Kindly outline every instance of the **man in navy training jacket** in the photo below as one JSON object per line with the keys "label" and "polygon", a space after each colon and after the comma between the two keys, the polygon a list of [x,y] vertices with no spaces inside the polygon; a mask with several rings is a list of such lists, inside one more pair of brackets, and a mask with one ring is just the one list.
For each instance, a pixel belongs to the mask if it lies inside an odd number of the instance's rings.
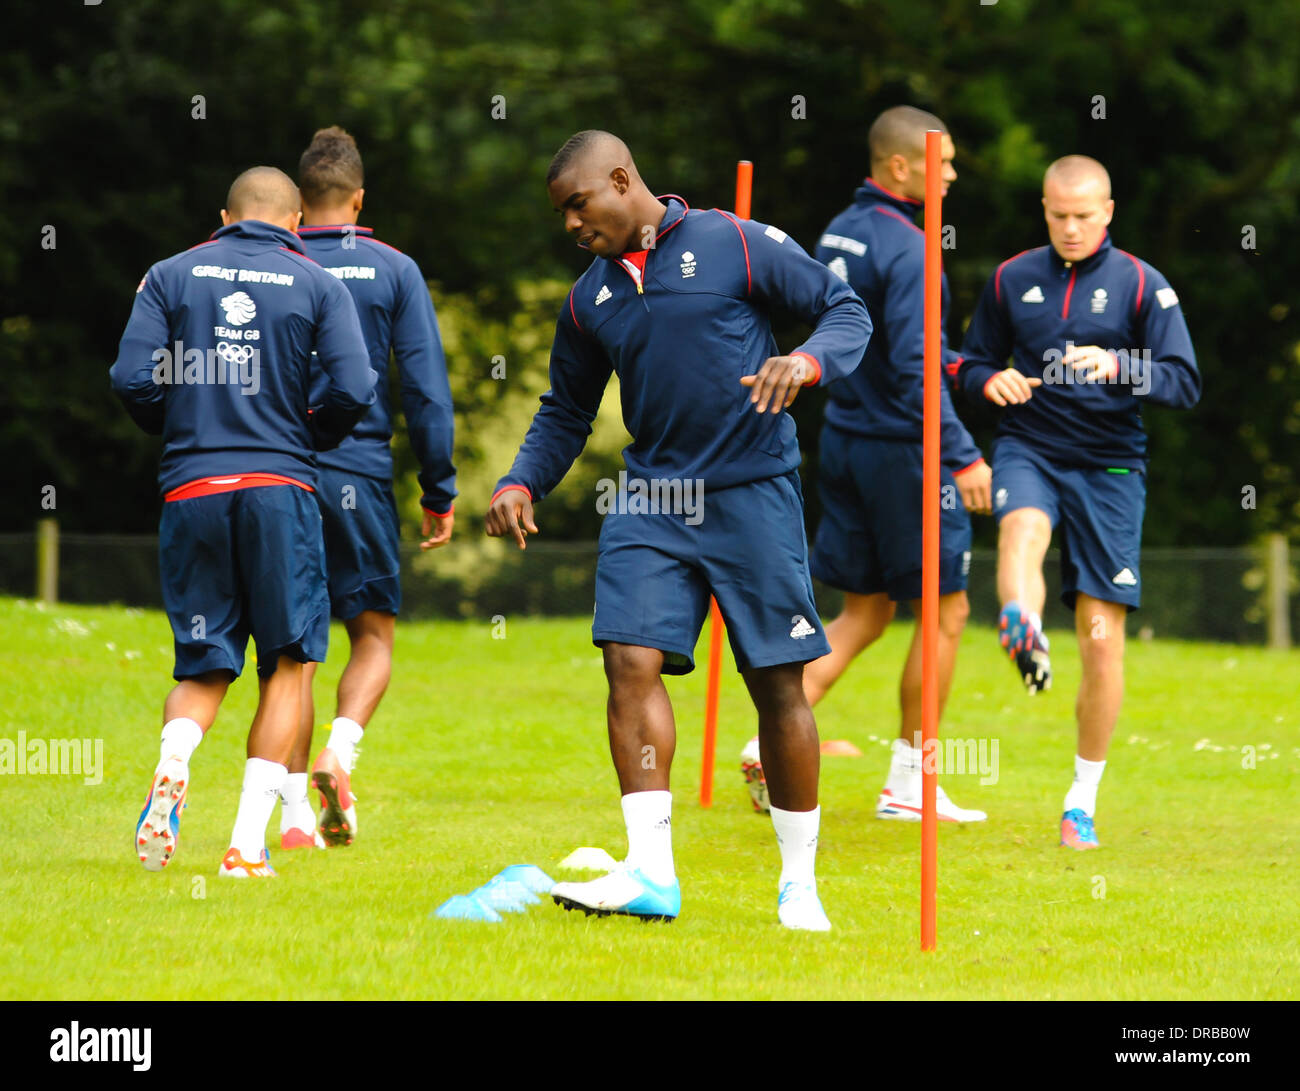
{"label": "man in navy training jacket", "polygon": [[311,493],[316,483],[315,450],[338,444],[373,401],[375,380],[352,301],[339,282],[306,257],[294,230],[300,217],[298,192],[290,178],[274,168],[256,167],[242,173],[230,187],[221,227],[210,241],[154,265],[142,281],[111,372],[112,388],[144,431],[164,437],[159,479],[163,497],[159,544],[162,594],[174,635],[176,685],[165,700],[159,762],[136,828],[135,849],[146,870],[160,871],[176,852],[180,817],[189,786],[189,762],[243,663],[249,634],[257,642],[259,703],[249,731],[243,788],[231,840],[217,874],[232,878],[272,877],[264,834],[284,779],[298,726],[303,664],[325,658],[329,622],[320,516]]}
{"label": "man in navy training jacket", "polygon": [[1073,610],[1083,669],[1076,705],[1078,736],[1074,780],[1065,798],[1059,843],[1081,851],[1099,846],[1094,824],[1097,791],[1124,692],[1123,660],[1126,614],[1140,603],[1140,539],[1145,500],[1147,443],[1141,415],[1144,404],[1190,409],[1199,399],[1202,384],[1177,294],[1155,268],[1112,245],[1107,229],[1114,211],[1109,176],[1100,162],[1073,154],[1053,162],[1044,176],[1043,205],[1051,245],[1025,251],[999,265],[987,284],[965,337],[958,381],[970,398],[984,397],[1002,409],[993,458],[994,511],[999,523],[998,569],[999,635],[1031,695],[1051,686],[1049,648],[1040,617],[1046,598],[1042,564],[1054,528],[1060,527],[1062,601]]}
{"label": "man in navy training jacket", "polygon": [[[824,510],[811,553],[810,570],[817,579],[844,592],[843,612],[825,627],[832,653],[808,665],[804,675],[804,692],[814,707],[859,654],[877,640],[893,619],[898,601],[909,601],[917,621],[900,680],[901,734],[894,741],[888,779],[875,804],[877,818],[908,821],[921,819],[922,723],[921,567],[922,563],[922,454],[924,359],[924,234],[913,222],[926,196],[925,132],[940,130],[943,194],[955,179],[955,147],[944,123],[932,114],[906,105],[883,111],[868,131],[872,173],[854,195],[854,203],[829,222],[814,255],[854,288],[867,304],[875,331],[860,368],[829,389],[817,479]],[[971,539],[969,512],[989,514],[991,470],[955,412],[946,383],[941,389],[941,508],[938,664],[940,715],[949,694],[959,643],[970,611],[966,593]],[[766,808],[766,789],[755,739],[742,754],[742,768],[757,810]],[[936,812],[942,821],[975,822],[987,818],[983,811],[957,807],[939,787]],[[959,360],[943,342],[946,372],[955,376]],[[947,282],[943,279],[943,301],[946,314]]]}
{"label": "man in navy training jacket", "polygon": [[[678,197],[657,198],[646,188],[623,141],[608,133],[585,130],[561,147],[548,170],[548,196],[568,231],[597,258],[574,285],[558,319],[551,360],[550,384],[511,470],[500,482],[486,519],[489,535],[513,535],[521,548],[536,529],[533,506],[557,486],[585,444],[611,372],[618,372],[624,421],[634,440],[624,451],[628,480],[601,527],[592,641],[602,648],[609,686],[608,729],[628,836],[628,857],[617,870],[588,883],[558,883],[552,896],[567,908],[672,920],[680,911],[680,889],[673,866],[669,775],[675,742],[673,712],[660,674],[688,673],[712,592],[719,602],[740,672],[758,711],[759,731],[769,763],[771,813],[782,859],[777,916],[785,927],[821,931],[831,928],[817,896],[814,865],[820,814],[817,798],[819,746],[815,722],[802,689],[803,664],[828,652],[813,601],[797,469],[800,458],[793,420],[785,411],[803,385],[844,377],[857,366],[871,330],[865,307],[849,287],[800,249],[783,231],[717,211],[692,210]],[[767,314],[776,306],[816,327],[796,352],[778,356]]]}
{"label": "man in navy training jacket", "polygon": [[312,766],[312,781],[320,796],[319,822],[308,801],[307,776],[315,714],[312,687],[316,665],[306,665],[299,732],[282,797],[281,848],[351,845],[358,828],[351,780],[362,736],[391,678],[395,617],[401,607],[399,521],[392,486],[392,421],[388,386],[390,350],[396,363],[408,435],[420,465],[423,550],[440,547],[450,541],[454,521],[453,408],[436,316],[423,275],[413,259],[374,238],[371,228],[356,226],[365,193],[362,161],[353,137],[337,126],[317,131],[301,158],[298,172],[304,220],[299,232],[305,251],[343,284],[354,300],[372,366],[378,376],[375,402],[351,433],[336,449],[320,454],[316,498],[322,515],[331,613],[345,625],[351,651],[338,685],[336,710],[328,740]]}

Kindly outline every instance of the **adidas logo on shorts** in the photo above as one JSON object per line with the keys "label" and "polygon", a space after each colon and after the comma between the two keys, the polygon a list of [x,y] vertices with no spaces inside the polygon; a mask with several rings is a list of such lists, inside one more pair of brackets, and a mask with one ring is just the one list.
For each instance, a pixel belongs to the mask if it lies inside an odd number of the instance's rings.
{"label": "adidas logo on shorts", "polygon": [[1128,567],[1124,567],[1121,571],[1114,576],[1112,580],[1113,584],[1121,586],[1136,586],[1138,581],[1134,574]]}
{"label": "adidas logo on shorts", "polygon": [[816,629],[801,615],[796,615],[791,618],[793,626],[790,632],[790,636],[795,639],[801,639],[816,634]]}

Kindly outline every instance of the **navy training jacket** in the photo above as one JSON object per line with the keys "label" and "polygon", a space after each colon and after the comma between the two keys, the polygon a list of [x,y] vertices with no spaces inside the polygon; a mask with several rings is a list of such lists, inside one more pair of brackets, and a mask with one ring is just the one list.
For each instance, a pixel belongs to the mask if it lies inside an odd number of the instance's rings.
{"label": "navy training jacket", "polygon": [[[924,351],[924,233],[912,222],[922,203],[889,191],[868,179],[854,193],[854,203],[830,221],[815,250],[815,257],[852,286],[868,306],[874,330],[861,367],[828,391],[826,423],[849,434],[921,443],[923,427]],[[946,381],[941,386],[941,459],[955,473],[981,462],[981,453],[955,412]],[[941,357],[948,380],[954,378],[961,359],[947,347],[946,335],[942,335]],[[946,320],[949,296],[946,274],[942,281],[942,314]]]}
{"label": "navy training jacket", "polygon": [[550,383],[511,469],[496,487],[523,486],[539,501],[556,487],[583,448],[612,370],[619,373],[623,420],[634,440],[623,452],[629,474],[643,478],[695,478],[715,490],[787,473],[801,462],[794,421],[787,412],[757,414],[740,376],[755,374],[768,357],[779,355],[769,322],[769,308],[780,308],[815,327],[813,335],[797,350],[814,360],[818,383],[839,379],[856,369],[872,329],[866,307],[853,291],[779,229],[716,210],[690,210],[680,198],[669,197],[654,247],[648,252],[642,282],[618,260],[597,258],[575,284],[558,318],[551,358]]}
{"label": "navy training jacket", "polygon": [[[440,516],[451,511],[456,493],[453,457],[454,414],[447,371],[436,315],[425,280],[414,259],[374,238],[371,228],[349,225],[303,226],[298,231],[306,253],[342,282],[353,298],[373,369],[378,375],[375,400],[359,423],[337,448],[319,455],[319,465],[390,482],[393,475],[391,444],[393,425],[389,389],[389,355],[391,350],[398,369],[401,402],[410,441],[420,466],[421,506]],[[312,397],[321,397],[328,378],[320,374]]]}
{"label": "navy training jacket", "polygon": [[[1146,466],[1147,439],[1141,416],[1143,403],[1189,409],[1200,399],[1201,380],[1188,330],[1177,296],[1164,277],[1148,263],[1112,246],[1109,233],[1091,256],[1074,263],[1065,262],[1050,245],[1026,251],[1002,263],[987,283],[965,337],[958,381],[968,397],[982,399],[985,385],[1012,358],[1014,367],[1025,375],[1045,380],[1026,403],[1001,408],[998,436],[1017,436],[1058,464],[1136,469]],[[1095,345],[1119,353],[1117,382],[1077,383],[1061,361],[1070,345]]]}
{"label": "navy training jacket", "polygon": [[[373,401],[375,379],[351,297],[338,281],[305,255],[297,235],[267,222],[244,220],[219,229],[211,240],[153,265],[142,280],[110,374],[113,390],[144,431],[164,437],[159,477],[162,493],[204,477],[259,472],[280,474],[315,487],[317,449],[338,444]],[[319,401],[308,398],[318,371],[325,376]]]}

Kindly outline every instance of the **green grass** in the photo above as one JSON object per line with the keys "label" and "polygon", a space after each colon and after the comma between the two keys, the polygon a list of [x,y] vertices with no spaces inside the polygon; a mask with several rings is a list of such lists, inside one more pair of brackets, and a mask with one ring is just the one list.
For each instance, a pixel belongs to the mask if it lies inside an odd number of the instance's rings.
{"label": "green grass", "polygon": [[[546,903],[494,925],[429,919],[430,910],[513,863],[536,863],[557,877],[556,862],[580,844],[624,851],[617,789],[605,744],[604,677],[585,620],[511,620],[504,640],[486,623],[401,624],[393,683],[370,732],[358,773],[360,839],[351,849],[274,855],[278,881],[226,883],[215,878],[236,808],[255,688],[248,668],[191,765],[193,780],[178,854],[163,874],[144,873],[131,852],[131,834],[153,767],[171,659],[167,622],[157,613],[0,600],[4,737],[103,739],[104,782],[91,786],[72,776],[0,776],[7,828],[0,893],[0,998],[1020,998],[1283,998],[1297,995],[1300,814],[1294,792],[1300,765],[1300,656],[1223,645],[1130,642],[1127,698],[1099,802],[1100,852],[1073,854],[1056,846],[1060,804],[1071,770],[1077,660],[1070,633],[1053,634],[1055,690],[1032,700],[1020,689],[987,628],[967,632],[945,733],[999,741],[999,780],[985,787],[972,775],[944,779],[957,802],[989,811],[987,824],[940,830],[938,952],[918,953],[919,826],[875,821],[872,810],[896,727],[896,682],[909,630],[897,625],[842,680],[817,710],[822,737],[851,739],[865,756],[823,759],[820,891],[836,929],[828,936],[786,933],[774,921],[778,857],[768,820],[751,812],[735,756],[753,732],[753,713],[730,664],[723,678],[716,803],[708,812],[697,805],[704,672],[669,682],[682,736],[676,763],[675,851],[684,894],[683,916],[671,926],[579,916]],[[326,720],[347,640],[337,626],[317,694]]]}

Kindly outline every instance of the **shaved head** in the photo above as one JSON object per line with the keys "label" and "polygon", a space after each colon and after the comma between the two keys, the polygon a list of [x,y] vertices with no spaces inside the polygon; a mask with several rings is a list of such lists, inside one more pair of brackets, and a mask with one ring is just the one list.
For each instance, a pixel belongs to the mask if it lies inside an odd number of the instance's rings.
{"label": "shaved head", "polygon": [[601,130],[585,130],[572,135],[555,154],[548,169],[546,180],[548,186],[559,176],[572,168],[581,168],[589,172],[607,175],[618,166],[626,169],[630,178],[640,180],[631,154],[626,144],[614,134]]}
{"label": "shaved head", "polygon": [[1068,190],[1080,188],[1094,181],[1101,187],[1101,200],[1109,200],[1111,196],[1111,185],[1108,173],[1101,163],[1090,157],[1079,155],[1069,155],[1055,161],[1047,169],[1044,176],[1044,192],[1051,183]]}
{"label": "shaved head", "polygon": [[911,159],[924,154],[925,131],[933,129],[947,134],[948,128],[938,117],[928,112],[909,106],[899,106],[886,110],[878,116],[868,132],[868,140],[872,165],[883,162],[896,154]]}
{"label": "shaved head", "polygon": [[892,194],[920,203],[926,199],[926,131],[936,130],[942,134],[940,141],[940,179],[941,193],[946,196],[948,188],[957,177],[953,162],[956,150],[946,125],[936,116],[926,111],[910,106],[896,106],[880,114],[870,128],[868,136],[871,159],[871,180]]}
{"label": "shaved head", "polygon": [[258,166],[244,171],[233,182],[228,193],[226,207],[230,222],[247,219],[255,219],[274,223],[296,215],[300,208],[300,196],[296,184],[283,172],[274,167]]}
{"label": "shaved head", "polygon": [[576,237],[579,246],[600,257],[617,258],[620,253],[649,248],[667,208],[648,190],[638,171],[627,145],[616,135],[602,130],[585,130],[572,135],[554,155],[547,173],[547,187],[553,208],[564,217],[565,230]]}
{"label": "shaved head", "polygon": [[1079,155],[1070,155],[1053,162],[1045,173],[1043,187],[1043,205],[1051,243],[1059,256],[1068,263],[1085,259],[1097,251],[1104,239],[1114,211],[1109,175],[1104,167],[1094,159]]}

